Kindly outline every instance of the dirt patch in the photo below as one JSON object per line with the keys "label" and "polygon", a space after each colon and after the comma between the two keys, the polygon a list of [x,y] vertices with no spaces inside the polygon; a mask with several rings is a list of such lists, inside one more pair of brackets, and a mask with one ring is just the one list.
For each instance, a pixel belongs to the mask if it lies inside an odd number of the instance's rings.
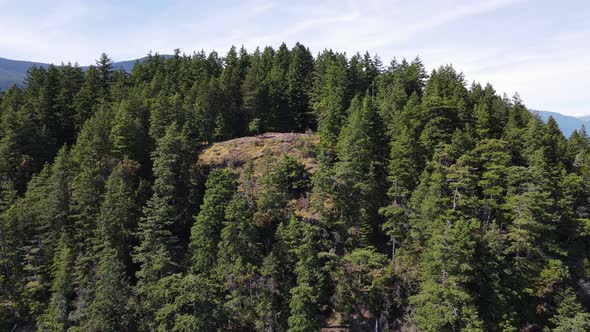
{"label": "dirt patch", "polygon": [[286,155],[290,155],[296,158],[302,162],[308,172],[313,173],[317,166],[315,155],[317,145],[319,142],[319,138],[316,134],[310,133],[266,133],[261,135],[238,138],[213,144],[204,148],[201,152],[198,159],[197,164],[203,167],[231,167],[240,172],[242,167],[249,161],[254,162],[254,168],[258,169],[259,164],[265,155],[269,155],[274,162]]}

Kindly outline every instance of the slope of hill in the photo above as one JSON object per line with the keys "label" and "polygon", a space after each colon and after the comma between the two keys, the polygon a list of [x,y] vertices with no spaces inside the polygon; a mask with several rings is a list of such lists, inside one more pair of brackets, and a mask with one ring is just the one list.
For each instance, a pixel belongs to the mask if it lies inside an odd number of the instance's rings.
{"label": "slope of hill", "polygon": [[532,110],[531,111],[539,114],[542,119],[546,122],[549,118],[551,116],[556,120],[559,126],[565,137],[569,137],[573,131],[579,129],[584,125],[587,129],[590,125],[590,117],[578,117],[570,116],[555,112]]}
{"label": "slope of hill", "polygon": [[[0,91],[5,91],[13,85],[23,86],[27,71],[31,66],[46,67],[51,64],[45,63],[16,60],[8,59],[0,57]],[[123,61],[113,63],[113,69],[120,69],[129,72],[132,70],[137,61],[142,61],[146,58],[144,56],[143,58]],[[162,55],[163,58],[167,58],[171,55]],[[85,70],[88,66],[81,67]]]}
{"label": "slope of hill", "polygon": [[228,166],[234,168],[239,172],[246,163],[250,161],[254,163],[255,171],[261,167],[265,156],[268,155],[273,161],[278,159],[285,155],[290,155],[300,160],[303,164],[308,172],[313,173],[316,167],[315,150],[319,140],[318,134],[284,133],[265,133],[260,135],[247,137],[238,138],[226,141],[218,142],[206,147],[199,155],[198,165],[202,167],[223,167]]}
{"label": "slope of hill", "polygon": [[26,61],[10,60],[11,59],[0,58],[0,91],[4,91],[14,84],[21,85],[24,81],[28,68],[34,65],[38,66],[47,67],[49,64]]}

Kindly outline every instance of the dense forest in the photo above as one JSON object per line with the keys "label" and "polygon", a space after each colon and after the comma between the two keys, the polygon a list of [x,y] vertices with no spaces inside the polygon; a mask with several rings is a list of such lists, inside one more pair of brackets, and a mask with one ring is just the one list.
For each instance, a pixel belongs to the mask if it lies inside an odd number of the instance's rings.
{"label": "dense forest", "polygon": [[[0,329],[18,331],[338,331],[586,331],[590,328],[590,139],[583,129],[565,138],[552,118],[545,123],[529,111],[518,97],[499,96],[491,85],[470,84],[450,65],[427,72],[419,58],[383,64],[377,56],[355,54],[351,57],[328,49],[316,55],[299,43],[291,47],[257,49],[252,53],[232,47],[224,57],[215,52],[184,55],[177,50],[171,58],[150,54],[129,73],[114,69],[106,54],[86,70],[72,64],[29,69],[24,88],[11,87],[0,98]],[[203,167],[196,162],[202,150],[213,143],[271,132],[319,135],[319,143],[307,152],[317,162],[312,171],[296,156],[266,157],[259,168],[252,164]]]}

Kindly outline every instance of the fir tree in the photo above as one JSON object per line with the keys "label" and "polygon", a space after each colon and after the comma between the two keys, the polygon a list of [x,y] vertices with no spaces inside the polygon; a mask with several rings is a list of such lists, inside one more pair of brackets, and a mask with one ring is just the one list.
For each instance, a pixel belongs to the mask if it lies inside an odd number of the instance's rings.
{"label": "fir tree", "polygon": [[200,274],[209,274],[216,264],[217,258],[218,244],[220,240],[220,234],[225,218],[225,210],[237,189],[237,183],[234,174],[228,169],[217,169],[210,172],[206,185],[207,188],[199,214],[195,218],[195,222],[192,227],[191,232],[191,241],[189,246],[190,256],[190,268],[193,273]]}

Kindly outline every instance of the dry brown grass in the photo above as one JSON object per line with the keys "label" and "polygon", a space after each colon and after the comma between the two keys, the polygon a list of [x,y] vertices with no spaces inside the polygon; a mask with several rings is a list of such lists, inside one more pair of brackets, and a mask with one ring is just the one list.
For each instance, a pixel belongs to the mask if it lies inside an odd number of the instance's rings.
{"label": "dry brown grass", "polygon": [[315,153],[316,147],[319,141],[319,137],[315,134],[307,133],[303,134],[299,133],[267,133],[255,136],[244,137],[216,143],[206,147],[201,152],[197,162],[200,167],[222,167],[229,166],[240,172],[243,166],[249,161],[253,162],[255,170],[260,169],[259,164],[264,160],[264,155],[269,155],[273,162],[281,158],[285,155],[290,155],[296,158],[302,162],[308,172],[313,173],[317,165],[315,157]]}

